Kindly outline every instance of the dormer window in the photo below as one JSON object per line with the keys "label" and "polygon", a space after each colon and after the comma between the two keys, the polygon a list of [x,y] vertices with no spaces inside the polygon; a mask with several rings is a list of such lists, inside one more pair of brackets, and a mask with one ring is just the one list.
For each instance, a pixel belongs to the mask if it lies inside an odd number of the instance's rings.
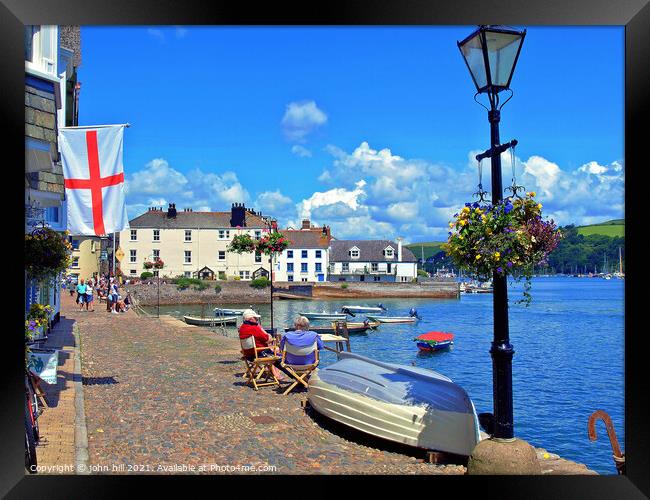
{"label": "dormer window", "polygon": [[358,259],[360,256],[360,251],[357,247],[353,247],[353,248],[349,250],[349,255],[351,258]]}
{"label": "dormer window", "polygon": [[394,258],[395,254],[394,255],[394,250],[392,247],[389,247],[385,248],[383,253],[386,258],[390,259]]}

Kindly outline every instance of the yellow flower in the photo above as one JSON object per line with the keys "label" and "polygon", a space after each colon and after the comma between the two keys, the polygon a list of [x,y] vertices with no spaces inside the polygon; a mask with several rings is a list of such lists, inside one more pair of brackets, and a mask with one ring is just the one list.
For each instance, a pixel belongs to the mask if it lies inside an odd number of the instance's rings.
{"label": "yellow flower", "polygon": [[467,224],[467,221],[465,220],[461,220],[460,219],[459,223],[462,227],[463,226]]}
{"label": "yellow flower", "polygon": [[537,208],[541,210],[543,205],[540,203],[537,205]]}
{"label": "yellow flower", "polygon": [[536,196],[536,192],[532,191],[526,194],[530,197],[534,197]]}
{"label": "yellow flower", "polygon": [[498,260],[500,257],[500,252],[495,252],[494,257]]}
{"label": "yellow flower", "polygon": [[475,210],[476,214],[480,214],[478,215],[482,214],[482,210],[480,208],[476,208]]}
{"label": "yellow flower", "polygon": [[479,253],[475,258],[475,260],[477,260],[481,259],[481,255]]}
{"label": "yellow flower", "polygon": [[461,212],[466,213],[467,213],[471,210],[467,207],[464,207]]}
{"label": "yellow flower", "polygon": [[450,221],[449,226],[451,228],[453,228],[454,227],[454,223],[451,223]]}
{"label": "yellow flower", "polygon": [[465,238],[461,235],[458,235],[458,237],[461,241],[462,240]]}

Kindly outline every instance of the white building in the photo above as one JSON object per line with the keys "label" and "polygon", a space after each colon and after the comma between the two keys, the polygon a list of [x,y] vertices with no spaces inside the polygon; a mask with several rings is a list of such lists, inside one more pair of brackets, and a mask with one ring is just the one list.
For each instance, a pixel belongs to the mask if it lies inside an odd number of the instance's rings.
{"label": "white building", "polygon": [[280,231],[290,242],[289,247],[276,257],[274,264],[275,273],[274,280],[292,282],[320,282],[327,281],[327,275],[329,263],[329,254],[328,249],[331,239],[330,228],[326,226],[321,228],[311,226],[310,221],[306,219],[302,221],[302,228],[298,230],[285,229]]}
{"label": "white building", "polygon": [[[32,232],[35,227],[44,225],[60,232],[65,231],[67,224],[63,174],[58,147],[57,131],[60,127],[77,125],[78,87],[76,70],[81,61],[79,26],[27,25],[25,31],[25,233]],[[27,311],[34,302],[53,306],[52,320],[57,322],[60,312],[60,292],[58,284],[37,283],[25,280],[25,306]]]}
{"label": "white building", "polygon": [[249,280],[261,276],[268,276],[270,272],[268,258],[259,254],[230,252],[228,247],[235,235],[248,234],[256,240],[269,231],[267,221],[260,213],[245,208],[244,204],[234,203],[230,212],[195,212],[190,209],[176,210],[175,204],[171,204],[167,210],[155,207],[129,222],[131,228],[120,232],[120,247],[124,253],[120,267],[125,278],[138,277],[145,271],[144,262],[159,259],[165,264],[159,275],[171,277],[182,276],[206,279],[234,279]]}
{"label": "white building", "polygon": [[357,281],[380,282],[410,282],[417,277],[417,260],[411,251],[402,245],[401,238],[397,243],[387,240],[331,240],[329,251],[329,281]]}

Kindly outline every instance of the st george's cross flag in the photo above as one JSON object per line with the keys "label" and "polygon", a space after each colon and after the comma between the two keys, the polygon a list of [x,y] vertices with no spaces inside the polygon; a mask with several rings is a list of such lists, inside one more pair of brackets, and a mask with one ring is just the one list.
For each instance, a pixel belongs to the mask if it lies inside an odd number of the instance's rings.
{"label": "st george's cross flag", "polygon": [[112,125],[108,126],[59,128],[59,147],[61,154],[67,204],[67,228],[73,235],[105,235],[129,228],[124,191],[124,178],[122,158],[123,154],[123,137],[124,125]]}

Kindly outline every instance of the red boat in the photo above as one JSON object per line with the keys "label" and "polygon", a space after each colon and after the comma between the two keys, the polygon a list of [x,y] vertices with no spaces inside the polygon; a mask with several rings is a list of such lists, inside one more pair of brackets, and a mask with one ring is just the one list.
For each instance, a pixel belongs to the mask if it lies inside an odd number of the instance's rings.
{"label": "red boat", "polygon": [[417,346],[421,351],[430,352],[436,351],[448,348],[453,344],[454,335],[452,333],[440,332],[429,332],[420,335],[413,340],[417,341]]}

